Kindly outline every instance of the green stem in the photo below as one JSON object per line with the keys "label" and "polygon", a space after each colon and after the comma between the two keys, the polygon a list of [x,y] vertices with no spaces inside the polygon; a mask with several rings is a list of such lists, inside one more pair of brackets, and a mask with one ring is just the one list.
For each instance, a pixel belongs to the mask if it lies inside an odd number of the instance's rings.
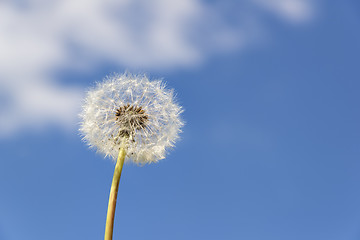
{"label": "green stem", "polygon": [[115,213],[116,203],[118,191],[118,188],[120,180],[122,170],[126,154],[124,147],[121,147],[119,153],[117,161],[115,168],[111,187],[108,206],[107,216],[106,220],[106,224],[104,240],[112,240],[113,233],[113,229]]}

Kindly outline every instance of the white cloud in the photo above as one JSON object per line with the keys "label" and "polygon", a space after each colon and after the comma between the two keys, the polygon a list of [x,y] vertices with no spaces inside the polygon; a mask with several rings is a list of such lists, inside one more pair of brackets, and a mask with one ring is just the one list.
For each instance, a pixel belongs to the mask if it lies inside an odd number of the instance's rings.
{"label": "white cloud", "polygon": [[305,22],[311,20],[313,16],[314,12],[314,0],[252,0],[261,7],[288,21],[295,23]]}
{"label": "white cloud", "polygon": [[[230,25],[226,23],[226,14],[215,7],[198,0],[169,1],[165,0],[97,0],[87,1],[58,0],[8,1],[0,1],[0,137],[18,132],[25,127],[39,127],[51,123],[59,123],[64,126],[73,125],[79,105],[82,91],[74,87],[67,87],[57,84],[52,74],[55,70],[94,67],[106,61],[126,67],[135,67],[139,69],[157,69],[181,66],[192,66],[198,64],[212,54],[243,47],[256,30],[248,26],[253,23],[244,21]],[[261,6],[283,15],[291,20],[304,18],[311,6],[304,0],[273,0],[266,4],[261,0],[248,0],[244,5],[252,5],[254,1]],[[233,8],[232,14],[239,14]]]}

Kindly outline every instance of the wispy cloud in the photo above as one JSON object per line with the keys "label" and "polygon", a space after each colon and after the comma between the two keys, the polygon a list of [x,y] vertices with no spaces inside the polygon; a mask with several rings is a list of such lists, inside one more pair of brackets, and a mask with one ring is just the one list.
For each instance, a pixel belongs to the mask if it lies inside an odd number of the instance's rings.
{"label": "wispy cloud", "polygon": [[306,22],[312,19],[314,15],[314,8],[315,0],[254,0],[252,1],[261,8],[263,8],[268,11],[285,20],[289,21],[293,23],[297,23]]}
{"label": "wispy cloud", "polygon": [[[147,69],[157,69],[192,66],[199,64],[213,54],[241,48],[248,43],[256,31],[252,28],[253,21],[243,20],[229,24],[228,14],[240,14],[234,9],[226,13],[213,4],[207,4],[199,0],[168,1],[164,0],[126,0],[118,1],[108,0],[78,1],[64,0],[8,1],[0,1],[0,137],[15,133],[25,127],[43,126],[49,123],[59,123],[64,126],[73,125],[81,96],[81,89],[65,87],[56,83],[52,72],[61,69],[67,69],[95,67],[106,61],[120,66]],[[243,3],[250,10],[246,14],[256,21],[259,8],[266,9],[270,12],[282,16],[288,21],[307,19],[312,11],[312,7],[308,0],[248,0]],[[256,26],[261,26],[261,22],[257,22]]]}

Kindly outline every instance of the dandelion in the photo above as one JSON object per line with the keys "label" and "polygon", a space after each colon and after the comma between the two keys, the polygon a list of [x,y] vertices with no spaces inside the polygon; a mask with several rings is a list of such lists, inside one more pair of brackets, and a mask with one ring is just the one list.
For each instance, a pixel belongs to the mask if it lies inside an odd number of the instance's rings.
{"label": "dandelion", "polygon": [[106,78],[103,82],[99,83],[92,89],[88,91],[80,116],[82,119],[80,131],[83,136],[83,140],[91,147],[95,148],[106,156],[111,157],[116,163],[113,180],[110,192],[108,210],[105,233],[105,240],[112,240],[113,224],[115,213],[116,200],[121,173],[124,162],[132,161],[138,164],[152,163],[164,158],[168,149],[174,146],[183,125],[180,115],[183,109],[175,102],[173,90],[167,89],[161,80],[151,81],[144,75],[138,75],[124,74],[122,75],[114,75]]}

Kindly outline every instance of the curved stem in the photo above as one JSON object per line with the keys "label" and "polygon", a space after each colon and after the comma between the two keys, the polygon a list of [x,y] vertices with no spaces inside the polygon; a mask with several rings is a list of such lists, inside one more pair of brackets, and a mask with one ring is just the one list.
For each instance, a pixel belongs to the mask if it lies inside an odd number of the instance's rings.
{"label": "curved stem", "polygon": [[118,188],[120,180],[122,170],[126,154],[125,148],[121,146],[119,153],[117,161],[114,172],[111,188],[109,198],[107,214],[106,223],[105,233],[104,240],[112,240],[113,233],[113,229],[115,213],[116,203],[118,191]]}

